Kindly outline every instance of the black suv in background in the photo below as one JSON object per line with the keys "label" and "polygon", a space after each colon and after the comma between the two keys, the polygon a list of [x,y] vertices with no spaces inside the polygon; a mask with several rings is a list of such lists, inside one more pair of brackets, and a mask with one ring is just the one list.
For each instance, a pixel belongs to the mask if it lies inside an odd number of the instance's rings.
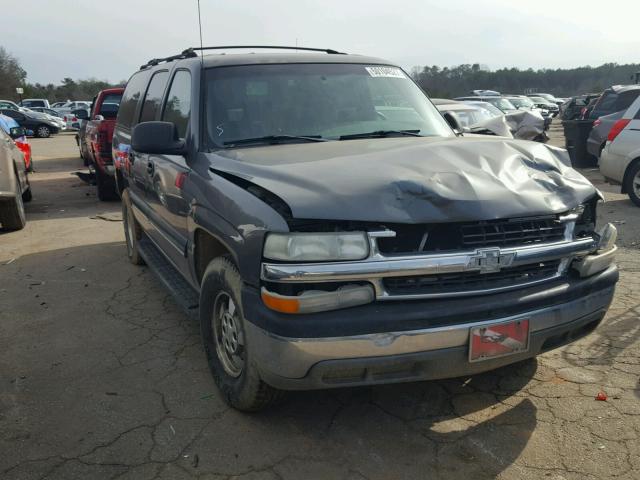
{"label": "black suv in background", "polygon": [[130,78],[119,109],[113,139],[113,154],[122,205],[128,257],[135,264],[147,263],[187,311],[199,319],[205,351],[215,381],[232,407],[255,411],[276,400],[281,390],[327,388],[422,380],[474,374],[528,358],[586,335],[598,325],[611,302],[618,273],[614,264],[615,228],[609,224],[596,232],[597,189],[568,165],[567,152],[538,143],[456,133],[412,79],[400,68],[384,60],[332,51],[208,55],[201,58],[191,48],[178,55],[150,61]]}

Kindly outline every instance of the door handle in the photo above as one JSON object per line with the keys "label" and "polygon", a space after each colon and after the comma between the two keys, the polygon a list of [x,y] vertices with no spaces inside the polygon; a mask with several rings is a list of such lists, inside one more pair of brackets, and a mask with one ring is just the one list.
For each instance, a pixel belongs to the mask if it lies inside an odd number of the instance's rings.
{"label": "door handle", "polygon": [[147,172],[150,176],[151,175],[154,173],[154,163],[152,162],[148,162],[147,167]]}

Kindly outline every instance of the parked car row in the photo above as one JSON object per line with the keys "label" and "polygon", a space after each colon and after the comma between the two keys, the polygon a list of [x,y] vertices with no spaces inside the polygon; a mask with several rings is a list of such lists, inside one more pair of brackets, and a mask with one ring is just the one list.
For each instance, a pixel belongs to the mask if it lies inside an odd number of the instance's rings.
{"label": "parked car row", "polygon": [[0,113],[6,116],[12,117],[21,126],[27,130],[27,134],[45,138],[62,130],[66,130],[66,123],[60,118],[44,112],[38,112],[18,105],[11,101],[5,100],[0,100]]}
{"label": "parked car row", "polygon": [[[412,381],[470,375],[529,358],[583,337],[597,327],[611,303],[618,274],[614,261],[616,229],[610,224],[595,228],[600,192],[570,165],[565,151],[539,143],[461,132],[460,118],[470,126],[515,114],[544,121],[535,108],[517,108],[508,99],[486,92],[458,101],[432,102],[401,68],[385,60],[324,50],[314,52],[196,55],[197,48],[150,61],[132,75],[122,95],[110,142],[112,165],[106,159],[104,137],[89,136],[89,124],[78,146],[94,165],[104,164],[106,174],[114,168],[116,191],[121,196],[127,256],[133,264],[147,263],[188,313],[198,319],[211,374],[229,405],[244,411],[260,410],[278,399],[283,390],[330,388]],[[96,133],[107,119],[98,97],[88,119]],[[483,100],[501,111],[492,118],[481,110]]]}

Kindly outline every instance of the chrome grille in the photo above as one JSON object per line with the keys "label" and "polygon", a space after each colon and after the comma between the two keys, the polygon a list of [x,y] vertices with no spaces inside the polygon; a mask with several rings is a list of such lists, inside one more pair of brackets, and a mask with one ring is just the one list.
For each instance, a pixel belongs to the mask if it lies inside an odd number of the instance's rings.
{"label": "chrome grille", "polygon": [[544,243],[558,241],[564,239],[565,225],[555,218],[545,218],[531,219],[525,218],[496,221],[480,222],[473,224],[463,224],[460,228],[462,236],[462,247],[475,248],[482,247],[526,245],[534,243]]}
{"label": "chrome grille", "polygon": [[499,272],[484,274],[477,272],[448,273],[432,275],[400,277],[390,277],[383,280],[384,287],[389,295],[430,295],[473,292],[478,291],[486,292],[495,289],[504,289],[551,279],[559,275],[561,260],[553,260],[503,269]]}

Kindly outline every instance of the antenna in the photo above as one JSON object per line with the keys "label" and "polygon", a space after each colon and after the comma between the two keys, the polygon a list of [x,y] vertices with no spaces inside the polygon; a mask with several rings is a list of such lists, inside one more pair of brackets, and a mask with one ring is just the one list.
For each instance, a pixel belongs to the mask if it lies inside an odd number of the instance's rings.
{"label": "antenna", "polygon": [[200,4],[200,0],[197,0],[198,12],[199,33],[200,40],[201,54],[201,64],[204,65],[204,59],[203,61],[204,52],[203,45],[202,32],[201,11]]}

